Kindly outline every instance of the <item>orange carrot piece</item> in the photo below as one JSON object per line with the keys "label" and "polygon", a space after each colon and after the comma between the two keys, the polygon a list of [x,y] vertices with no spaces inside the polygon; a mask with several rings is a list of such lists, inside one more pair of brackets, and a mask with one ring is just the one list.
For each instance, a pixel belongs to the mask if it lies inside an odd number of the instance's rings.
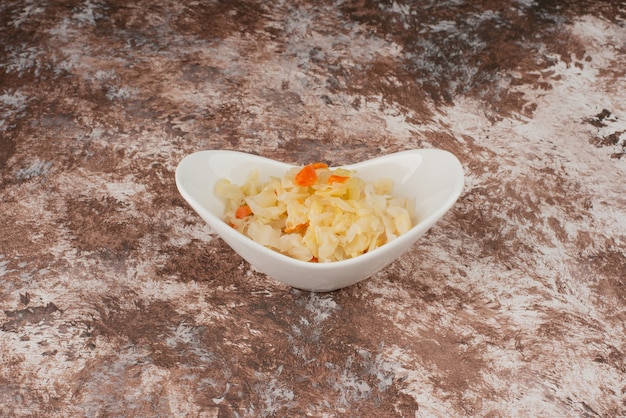
{"label": "orange carrot piece", "polygon": [[303,187],[310,186],[316,183],[317,179],[317,174],[313,165],[306,165],[297,173],[295,177],[295,181],[296,185]]}
{"label": "orange carrot piece", "polygon": [[237,219],[242,219],[252,214],[252,212],[251,208],[247,205],[242,205],[236,209],[235,215]]}
{"label": "orange carrot piece", "polygon": [[315,162],[317,163],[312,163],[311,166],[315,169],[328,168],[328,165],[326,163],[320,162]]}
{"label": "orange carrot piece", "polygon": [[298,224],[291,228],[287,227],[284,228],[284,233],[290,233],[298,231],[298,232],[307,227],[308,227],[309,223],[308,220],[307,222]]}
{"label": "orange carrot piece", "polygon": [[315,263],[319,262],[318,258],[316,257],[312,257],[310,261],[309,259],[309,262],[315,262]]}
{"label": "orange carrot piece", "polygon": [[328,182],[328,184],[331,184],[336,182],[340,183],[344,183],[348,178],[349,180],[349,176],[342,176],[333,174],[329,177]]}

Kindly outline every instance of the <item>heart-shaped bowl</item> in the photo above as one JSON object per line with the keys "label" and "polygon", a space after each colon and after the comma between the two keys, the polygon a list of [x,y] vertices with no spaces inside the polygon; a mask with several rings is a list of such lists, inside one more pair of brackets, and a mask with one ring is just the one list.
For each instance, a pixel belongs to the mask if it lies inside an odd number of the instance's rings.
{"label": "heart-shaped bowl", "polygon": [[420,149],[397,152],[343,167],[355,171],[355,175],[366,181],[373,181],[383,178],[390,178],[394,185],[393,194],[399,197],[410,198],[414,203],[413,219],[417,222],[409,231],[371,251],[353,258],[334,262],[318,263],[298,260],[265,247],[242,234],[222,220],[226,204],[213,193],[217,180],[225,178],[236,184],[242,185],[253,168],[259,172],[261,181],[267,180],[269,176],[282,177],[292,165],[248,153],[224,150],[204,150],[186,156],[179,164],[176,170],[176,184],[181,195],[219,237],[252,266],[263,273],[281,282],[299,289],[318,292],[335,290],[354,284],[371,276],[391,263],[407,250],[439,220],[453,205],[460,195],[464,184],[464,175],[462,165],[454,155],[447,151],[436,149]]}

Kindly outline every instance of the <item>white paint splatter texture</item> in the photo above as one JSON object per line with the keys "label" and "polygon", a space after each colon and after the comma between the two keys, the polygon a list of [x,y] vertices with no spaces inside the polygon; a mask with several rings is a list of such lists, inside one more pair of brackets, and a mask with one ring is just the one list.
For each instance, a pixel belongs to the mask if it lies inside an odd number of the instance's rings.
{"label": "white paint splatter texture", "polygon": [[[279,416],[364,417],[626,416],[626,147],[625,8],[618,2],[592,1],[374,1],[214,2],[25,1],[9,0],[0,4],[0,416],[117,416],[136,417],[169,416],[238,417]],[[390,151],[433,146],[451,151],[464,163],[466,186],[457,204],[421,241],[388,268],[356,286],[324,295],[289,289],[253,269],[207,228],[177,193],[173,170],[183,156],[203,148],[236,149],[299,164],[322,160],[332,165],[361,161]]]}

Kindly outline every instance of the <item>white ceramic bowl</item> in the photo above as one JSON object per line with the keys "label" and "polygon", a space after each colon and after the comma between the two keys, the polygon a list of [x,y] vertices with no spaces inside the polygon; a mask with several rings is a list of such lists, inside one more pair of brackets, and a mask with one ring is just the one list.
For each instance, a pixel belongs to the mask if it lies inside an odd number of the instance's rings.
{"label": "white ceramic bowl", "polygon": [[393,179],[395,195],[415,199],[414,217],[418,222],[411,230],[392,241],[370,252],[351,259],[327,263],[315,263],[298,260],[264,247],[238,232],[223,221],[224,203],[213,194],[215,185],[219,178],[226,178],[237,184],[243,184],[252,169],[258,169],[262,181],[269,176],[281,177],[292,165],[246,153],[222,150],[209,150],[193,153],[182,160],[176,169],[176,182],[179,192],[189,204],[227,244],[254,267],[267,275],[296,288],[313,291],[330,291],[351,285],[369,277],[389,264],[406,251],[446,213],[460,196],[464,181],[463,169],[458,159],[451,152],[435,149],[421,149],[394,153],[344,167],[356,171],[357,176],[367,181],[385,177]]}

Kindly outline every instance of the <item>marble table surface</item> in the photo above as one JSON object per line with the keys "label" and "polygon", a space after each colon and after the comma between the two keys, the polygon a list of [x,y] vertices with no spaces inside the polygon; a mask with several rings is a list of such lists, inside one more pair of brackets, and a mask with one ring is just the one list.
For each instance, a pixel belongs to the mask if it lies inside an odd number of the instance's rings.
{"label": "marble table surface", "polygon": [[[228,0],[5,0],[0,3],[0,416],[22,417],[626,417],[626,6],[623,1],[312,0],[278,1]],[[412,148],[442,148],[457,155],[467,176],[462,196],[440,222],[393,264],[366,280],[335,292],[312,293],[290,288],[253,269],[218,238],[182,199],[175,186],[174,171],[182,157],[202,149],[228,149],[254,153],[294,164],[322,161],[337,166]]]}

